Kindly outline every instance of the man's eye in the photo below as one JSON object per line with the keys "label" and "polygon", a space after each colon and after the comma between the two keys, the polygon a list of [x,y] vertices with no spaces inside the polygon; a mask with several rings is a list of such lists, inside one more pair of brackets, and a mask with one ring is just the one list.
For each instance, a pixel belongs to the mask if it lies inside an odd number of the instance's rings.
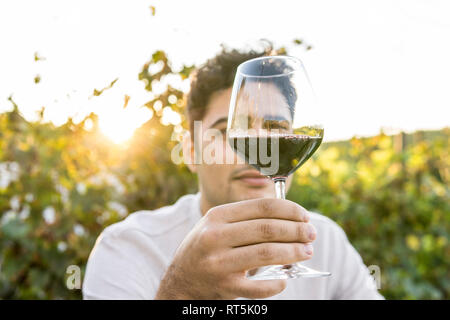
{"label": "man's eye", "polygon": [[268,129],[289,130],[290,126],[290,125],[289,121],[285,120],[265,120],[263,124],[263,128],[266,129]]}
{"label": "man's eye", "polygon": [[213,131],[213,135],[214,139],[224,139],[226,136],[226,128],[222,129],[216,129]]}

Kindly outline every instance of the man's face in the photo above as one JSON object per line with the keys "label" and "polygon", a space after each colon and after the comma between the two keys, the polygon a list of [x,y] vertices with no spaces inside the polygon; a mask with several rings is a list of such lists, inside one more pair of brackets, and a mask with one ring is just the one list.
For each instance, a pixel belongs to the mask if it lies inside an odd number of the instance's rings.
{"label": "man's face", "polygon": [[[203,159],[213,153],[214,159],[223,160],[208,164],[203,161],[199,164],[190,166],[191,170],[198,174],[200,189],[202,196],[202,201],[208,208],[227,203],[257,198],[275,198],[274,182],[262,175],[254,168],[240,160],[230,146],[226,138],[226,132],[230,99],[231,97],[231,88],[215,92],[211,97],[207,109],[201,124],[202,134],[197,134],[197,139],[201,140],[201,148],[203,152]],[[213,129],[221,133],[213,138],[204,132]],[[287,183],[287,189],[289,186],[292,178],[288,178]],[[217,145],[224,146],[221,148],[216,148]],[[226,159],[232,159],[232,161],[226,161]],[[211,153],[212,148],[216,150]]]}

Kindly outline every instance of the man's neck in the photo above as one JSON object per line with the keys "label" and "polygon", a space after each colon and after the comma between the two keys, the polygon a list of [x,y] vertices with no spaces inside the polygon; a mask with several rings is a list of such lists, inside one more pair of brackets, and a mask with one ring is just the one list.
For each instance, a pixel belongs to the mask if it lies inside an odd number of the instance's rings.
{"label": "man's neck", "polygon": [[207,211],[213,207],[213,205],[208,202],[205,198],[201,192],[200,201],[200,207],[201,215],[204,216],[207,212]]}

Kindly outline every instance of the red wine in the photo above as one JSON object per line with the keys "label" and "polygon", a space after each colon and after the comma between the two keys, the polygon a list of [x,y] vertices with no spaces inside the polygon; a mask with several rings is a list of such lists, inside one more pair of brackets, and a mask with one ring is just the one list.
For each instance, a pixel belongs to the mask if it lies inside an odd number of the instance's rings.
{"label": "red wine", "polygon": [[293,134],[275,134],[277,135],[257,136],[244,135],[240,136],[229,136],[229,142],[231,146],[237,154],[245,159],[245,161],[257,169],[264,175],[273,178],[281,177],[284,178],[292,173],[311,157],[321,144],[322,140],[322,135],[318,136],[313,136]]}

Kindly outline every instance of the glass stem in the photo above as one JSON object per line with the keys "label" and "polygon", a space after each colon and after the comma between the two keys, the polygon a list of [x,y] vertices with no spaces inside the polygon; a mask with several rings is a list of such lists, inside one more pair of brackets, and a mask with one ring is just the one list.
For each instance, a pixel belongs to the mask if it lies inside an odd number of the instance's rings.
{"label": "glass stem", "polygon": [[276,194],[276,198],[279,199],[286,199],[285,188],[285,179],[284,179],[276,178],[278,179],[274,179],[275,188]]}

